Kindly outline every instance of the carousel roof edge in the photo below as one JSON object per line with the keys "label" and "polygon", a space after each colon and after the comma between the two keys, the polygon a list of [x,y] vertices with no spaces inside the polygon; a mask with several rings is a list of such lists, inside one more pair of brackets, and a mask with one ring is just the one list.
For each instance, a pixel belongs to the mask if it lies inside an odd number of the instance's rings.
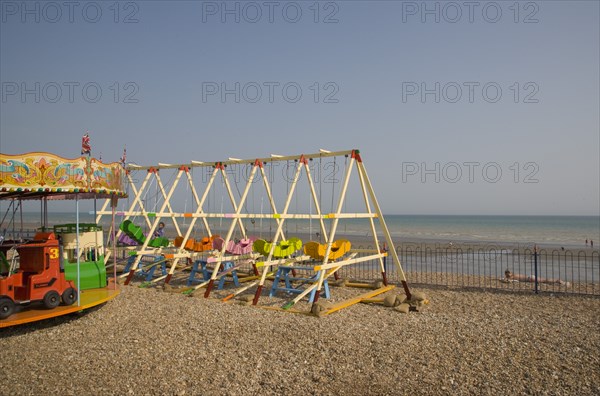
{"label": "carousel roof edge", "polygon": [[124,188],[125,170],[120,162],[104,163],[95,158],[84,156],[71,159],[62,157],[51,153],[39,152],[31,152],[23,154],[13,155],[0,153],[0,199],[8,199],[18,197],[25,199],[33,199],[41,197],[49,197],[49,199],[68,199],[67,195],[76,195],[81,199],[85,193],[97,197],[126,197],[126,192]]}

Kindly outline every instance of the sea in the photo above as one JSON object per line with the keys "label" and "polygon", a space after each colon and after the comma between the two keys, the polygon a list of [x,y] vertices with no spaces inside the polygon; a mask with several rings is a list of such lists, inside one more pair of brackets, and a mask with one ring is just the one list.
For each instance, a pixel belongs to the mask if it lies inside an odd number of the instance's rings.
{"label": "sea", "polygon": [[[522,246],[541,245],[557,246],[574,249],[586,247],[585,240],[593,241],[596,249],[600,243],[600,216],[505,216],[483,215],[385,215],[384,219],[395,243],[400,243],[404,241],[431,243],[493,243]],[[17,213],[11,222],[12,213],[0,213],[0,234],[8,240],[9,235],[20,230],[22,217],[23,228],[30,230],[40,226],[42,219],[39,212],[29,212]],[[362,239],[371,235],[371,229],[368,219],[340,219],[336,235],[345,235],[350,239],[354,237]],[[320,231],[318,220],[287,220],[284,226],[287,235],[296,233],[306,235],[314,235]],[[244,224],[249,234],[272,234],[276,229],[275,221],[263,219],[247,219]],[[73,212],[49,212],[47,221],[49,225],[75,223],[77,215]],[[216,231],[226,232],[230,219],[209,219],[210,227]],[[94,222],[93,212],[80,212],[79,222]],[[190,224],[191,219],[178,219],[178,223],[182,225]],[[102,222],[104,226],[110,225],[110,217],[106,215]],[[326,229],[330,230],[331,220],[326,220]],[[142,218],[132,218],[143,226]],[[166,221],[168,229],[173,227],[171,222]],[[197,220],[196,225],[200,228],[202,223]],[[121,221],[122,217],[117,216],[117,222]],[[375,220],[379,235],[380,228]]]}

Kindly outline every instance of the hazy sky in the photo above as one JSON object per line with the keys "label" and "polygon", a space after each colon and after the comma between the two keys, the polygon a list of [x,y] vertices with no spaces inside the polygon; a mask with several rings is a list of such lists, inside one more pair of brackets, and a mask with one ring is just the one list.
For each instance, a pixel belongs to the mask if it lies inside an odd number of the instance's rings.
{"label": "hazy sky", "polygon": [[405,214],[600,214],[600,54],[600,9],[598,1],[470,2],[335,1],[211,2],[191,1],[73,2],[1,1],[0,6],[0,152],[13,154],[31,151],[47,151],[68,157],[79,156],[81,134],[90,130],[93,154],[107,161],[118,160],[126,144],[129,160],[141,164],[223,160],[229,157],[252,158],[278,154],[312,153],[323,147],[330,150],[360,149],[385,213]]}

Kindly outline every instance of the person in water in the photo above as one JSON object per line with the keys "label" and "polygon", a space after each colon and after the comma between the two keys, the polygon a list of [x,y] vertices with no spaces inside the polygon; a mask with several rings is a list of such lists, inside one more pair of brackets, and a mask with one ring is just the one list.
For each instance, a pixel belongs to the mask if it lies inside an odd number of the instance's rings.
{"label": "person in water", "polygon": [[[516,281],[527,282],[535,282],[537,278],[533,275],[529,275],[515,274],[511,272],[508,268],[505,272],[505,279],[508,281],[512,280]],[[567,287],[570,286],[570,283],[559,279],[546,278],[538,277],[537,280],[539,283],[552,284],[556,284],[563,285]]]}

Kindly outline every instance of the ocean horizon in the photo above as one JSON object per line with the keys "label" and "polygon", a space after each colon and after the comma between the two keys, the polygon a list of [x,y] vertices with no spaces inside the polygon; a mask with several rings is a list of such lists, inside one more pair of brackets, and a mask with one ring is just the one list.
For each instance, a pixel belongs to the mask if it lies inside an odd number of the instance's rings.
{"label": "ocean horizon", "polygon": [[[533,215],[402,215],[394,214],[383,216],[392,237],[397,241],[457,243],[501,243],[521,245],[539,244],[544,245],[558,245],[568,247],[586,247],[585,240],[594,241],[595,248],[600,241],[600,216],[573,216],[559,215],[555,216]],[[371,229],[368,219],[340,219],[337,234],[346,235],[349,239],[355,236],[361,239],[370,235]],[[289,219],[284,226],[287,234],[293,233],[313,235],[320,231],[318,220],[293,220]],[[257,219],[253,223],[250,219],[244,222],[248,233],[273,233],[276,227],[274,221]],[[48,225],[76,222],[75,212],[48,212]],[[34,229],[42,223],[40,213],[23,211],[23,229]],[[208,219],[212,229],[220,231],[225,230],[230,223],[228,219]],[[0,226],[0,235],[11,234],[13,227],[9,213]],[[80,212],[80,222],[94,222],[93,212]],[[14,229],[19,231],[21,220],[19,213],[15,216]],[[190,219],[178,219],[178,224],[182,226],[189,224]],[[107,216],[102,220],[102,225],[109,225],[111,217]],[[198,232],[203,233],[201,222],[196,222]],[[170,221],[165,221],[168,229],[174,227]],[[326,228],[329,230],[331,220],[326,220]],[[123,217],[117,216],[117,222],[122,221]],[[378,224],[376,219],[376,226],[380,235]]]}

